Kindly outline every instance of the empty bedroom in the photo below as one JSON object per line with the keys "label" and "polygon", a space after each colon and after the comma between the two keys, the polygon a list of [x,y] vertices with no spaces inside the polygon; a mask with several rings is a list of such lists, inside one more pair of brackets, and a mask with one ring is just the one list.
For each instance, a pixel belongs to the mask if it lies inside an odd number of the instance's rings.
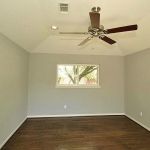
{"label": "empty bedroom", "polygon": [[88,0],[30,0],[0,0],[0,149],[3,150],[131,150],[150,150],[150,0],[139,1],[135,0],[96,0],[92,1]]}

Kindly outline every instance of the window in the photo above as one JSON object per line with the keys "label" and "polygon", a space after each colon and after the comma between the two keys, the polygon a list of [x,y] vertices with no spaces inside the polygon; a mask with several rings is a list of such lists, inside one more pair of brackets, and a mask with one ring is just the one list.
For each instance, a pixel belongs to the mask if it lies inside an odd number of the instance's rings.
{"label": "window", "polygon": [[57,86],[60,87],[99,87],[99,65],[94,65],[88,64],[90,65],[80,64],[61,64],[57,65]]}

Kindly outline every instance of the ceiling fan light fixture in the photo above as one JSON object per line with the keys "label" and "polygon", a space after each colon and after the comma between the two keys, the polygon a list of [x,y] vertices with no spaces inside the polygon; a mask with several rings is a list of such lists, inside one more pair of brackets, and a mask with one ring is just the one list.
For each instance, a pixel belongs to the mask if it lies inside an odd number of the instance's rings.
{"label": "ceiling fan light fixture", "polygon": [[58,27],[56,26],[52,26],[50,27],[54,30],[58,29]]}

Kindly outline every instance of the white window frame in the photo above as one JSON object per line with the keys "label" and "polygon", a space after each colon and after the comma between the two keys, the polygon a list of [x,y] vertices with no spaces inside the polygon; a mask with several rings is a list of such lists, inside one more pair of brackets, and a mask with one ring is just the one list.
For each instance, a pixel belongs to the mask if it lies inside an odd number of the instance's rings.
{"label": "white window frame", "polygon": [[[56,73],[57,71],[56,76],[56,86],[54,87],[59,88],[101,88],[100,84],[99,80],[100,82],[99,77],[100,73],[98,72],[100,72],[99,67],[100,69],[100,65],[98,64],[57,64],[56,70],[57,68]],[[96,85],[92,84],[94,85],[90,84],[92,85],[87,84],[83,85],[84,84],[58,84],[58,67],[59,65],[66,66],[97,66],[98,69],[97,74],[97,83]]]}

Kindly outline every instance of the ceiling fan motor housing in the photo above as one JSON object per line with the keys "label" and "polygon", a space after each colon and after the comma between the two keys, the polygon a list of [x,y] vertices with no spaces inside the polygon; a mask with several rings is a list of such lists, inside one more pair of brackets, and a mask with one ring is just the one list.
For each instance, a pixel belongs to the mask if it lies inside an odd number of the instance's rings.
{"label": "ceiling fan motor housing", "polygon": [[[99,25],[99,30],[102,31],[104,30],[104,26],[103,25]],[[88,29],[88,31],[92,31],[93,29],[93,32],[95,28],[92,28],[92,26],[89,26]]]}

